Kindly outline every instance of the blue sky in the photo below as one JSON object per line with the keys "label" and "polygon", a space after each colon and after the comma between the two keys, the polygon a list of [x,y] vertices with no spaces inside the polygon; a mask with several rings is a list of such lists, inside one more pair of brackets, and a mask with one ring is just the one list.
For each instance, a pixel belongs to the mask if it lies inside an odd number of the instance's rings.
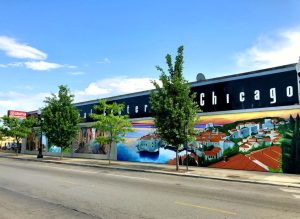
{"label": "blue sky", "polygon": [[57,86],[67,84],[76,97],[76,102],[143,90],[151,88],[150,80],[159,78],[159,74],[154,65],[165,67],[164,57],[168,53],[175,55],[177,46],[185,45],[185,62],[184,75],[187,80],[194,81],[197,73],[202,72],[209,78],[297,62],[300,55],[300,0],[252,0],[186,1],[166,0],[162,1],[120,0],[103,1],[97,0],[63,0],[40,1],[2,0],[0,4],[0,73],[1,77],[0,96],[0,116],[10,109],[30,111],[43,106],[42,100],[52,92],[57,92]]}

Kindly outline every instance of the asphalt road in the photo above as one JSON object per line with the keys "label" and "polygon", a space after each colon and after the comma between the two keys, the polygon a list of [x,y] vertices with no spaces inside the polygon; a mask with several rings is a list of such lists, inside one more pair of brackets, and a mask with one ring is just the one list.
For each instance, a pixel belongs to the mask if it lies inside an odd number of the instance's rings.
{"label": "asphalt road", "polygon": [[105,218],[187,218],[296,218],[300,218],[300,189],[214,180],[155,174],[73,166],[14,160],[0,157],[0,218]]}

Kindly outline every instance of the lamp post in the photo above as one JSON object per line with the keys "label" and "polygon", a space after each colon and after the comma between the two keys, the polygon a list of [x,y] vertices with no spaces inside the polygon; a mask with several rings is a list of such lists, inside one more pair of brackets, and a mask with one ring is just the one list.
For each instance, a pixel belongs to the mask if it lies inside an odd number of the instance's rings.
{"label": "lamp post", "polygon": [[[187,139],[186,139],[185,145],[186,151],[186,160],[185,158],[186,162],[186,170],[188,173],[188,164],[189,160],[188,153],[188,144]],[[188,135],[188,131],[187,124],[185,126],[185,132],[186,138],[187,138]]]}
{"label": "lamp post", "polygon": [[43,158],[43,154],[42,153],[43,149],[42,140],[42,130],[43,126],[44,118],[41,117],[41,114],[39,114],[40,128],[40,143],[39,145],[37,158]]}

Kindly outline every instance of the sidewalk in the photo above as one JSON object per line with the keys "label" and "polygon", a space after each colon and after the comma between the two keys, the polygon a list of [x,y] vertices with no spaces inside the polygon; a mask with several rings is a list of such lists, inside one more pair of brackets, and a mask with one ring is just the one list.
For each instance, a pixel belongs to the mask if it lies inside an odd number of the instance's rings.
{"label": "sidewalk", "polygon": [[134,162],[112,161],[110,166],[107,160],[88,159],[78,158],[64,158],[61,160],[57,157],[50,156],[46,156],[42,159],[37,159],[35,155],[19,154],[17,158],[16,155],[12,153],[4,153],[0,152],[0,158],[6,158],[39,162],[62,164],[77,166],[84,166],[102,168],[107,168],[119,170],[146,172],[161,174],[175,175],[179,176],[210,179],[230,181],[271,185],[280,186],[286,186],[291,187],[300,188],[300,175],[290,174],[285,174],[264,172],[248,171],[224,169],[200,167],[189,167],[188,173],[185,166],[180,166],[180,170],[176,173],[175,166],[171,165],[161,164],[146,163]]}

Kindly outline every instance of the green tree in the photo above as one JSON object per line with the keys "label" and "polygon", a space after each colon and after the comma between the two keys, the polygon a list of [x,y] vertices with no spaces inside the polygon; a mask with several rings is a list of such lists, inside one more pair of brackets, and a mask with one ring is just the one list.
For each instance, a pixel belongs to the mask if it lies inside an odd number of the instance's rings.
{"label": "green tree", "polygon": [[197,162],[193,156],[188,155],[183,161],[183,165],[186,165],[188,161],[188,165],[191,166],[197,166],[198,165]]}
{"label": "green tree", "polygon": [[127,115],[120,115],[124,108],[124,104],[118,104],[114,102],[111,104],[107,104],[106,100],[100,100],[98,105],[93,106],[96,112],[90,115],[95,121],[93,127],[97,129],[101,134],[96,138],[96,142],[97,142],[101,145],[106,144],[110,145],[109,146],[108,156],[109,164],[111,163],[111,158],[110,158],[112,143],[116,143],[123,142],[126,134],[133,131],[131,123]]}
{"label": "green tree", "polygon": [[3,140],[5,136],[2,130],[1,129],[0,127],[0,141],[2,141]]}
{"label": "green tree", "polygon": [[17,147],[15,148],[16,152],[16,155],[18,155],[18,151],[20,147],[21,140],[28,137],[28,136],[32,131],[33,127],[37,122],[37,120],[31,117],[23,119],[15,118],[16,117],[3,116],[2,119],[2,123],[3,123],[0,129],[0,132],[5,136],[14,138],[17,144]]}
{"label": "green tree", "polygon": [[161,67],[157,66],[157,70],[161,72],[160,78],[161,86],[155,81],[152,82],[156,89],[150,93],[151,112],[154,118],[156,127],[158,133],[165,142],[173,146],[176,152],[176,169],[178,172],[178,150],[181,145],[193,139],[195,135],[194,125],[196,120],[196,115],[199,110],[198,106],[194,101],[196,94],[191,94],[189,83],[183,78],[183,46],[178,47],[178,53],[176,57],[175,63],[173,66],[171,55],[167,54],[166,58],[166,62],[168,66],[168,75]]}
{"label": "green tree", "polygon": [[283,133],[283,137],[281,141],[282,151],[282,171],[286,173],[300,173],[300,119],[298,114],[295,120],[291,115],[289,121],[289,125],[285,128],[285,132]]}
{"label": "green tree", "polygon": [[42,118],[44,118],[43,130],[50,144],[53,144],[61,148],[61,160],[63,156],[63,150],[71,145],[72,141],[78,133],[78,125],[80,121],[79,113],[77,109],[73,106],[74,96],[70,92],[67,86],[60,85],[59,88],[58,95],[54,94],[46,98],[44,102],[46,105],[42,110]]}

